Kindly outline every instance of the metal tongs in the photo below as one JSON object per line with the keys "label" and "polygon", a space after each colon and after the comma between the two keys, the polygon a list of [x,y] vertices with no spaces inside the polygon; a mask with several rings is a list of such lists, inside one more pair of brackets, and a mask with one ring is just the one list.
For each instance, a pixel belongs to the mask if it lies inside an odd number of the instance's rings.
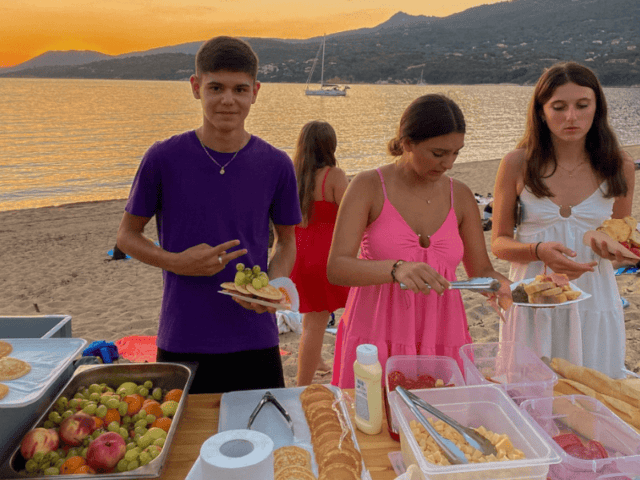
{"label": "metal tongs", "polygon": [[405,402],[410,401],[413,405],[418,406],[446,423],[456,430],[465,440],[470,446],[479,451],[484,455],[496,455],[497,451],[494,445],[485,437],[473,429],[462,425],[413,393],[401,387],[395,387]]}
{"label": "metal tongs", "polygon": [[272,403],[282,415],[285,419],[289,426],[295,438],[294,425],[291,417],[287,411],[277,399],[270,391],[266,391],[258,404],[250,415],[249,420],[247,425],[247,429],[251,429],[251,427],[255,419],[262,408],[266,403]]}
{"label": "metal tongs", "polygon": [[[493,292],[498,291],[501,285],[499,281],[491,277],[480,277],[476,278],[472,278],[467,280],[451,282],[449,289],[463,289],[481,292]],[[405,290],[409,288],[404,284],[400,282],[400,288]]]}

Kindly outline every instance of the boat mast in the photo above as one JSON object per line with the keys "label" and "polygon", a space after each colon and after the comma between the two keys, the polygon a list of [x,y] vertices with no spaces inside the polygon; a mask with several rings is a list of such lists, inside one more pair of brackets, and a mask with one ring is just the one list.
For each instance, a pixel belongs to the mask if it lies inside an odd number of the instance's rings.
{"label": "boat mast", "polygon": [[323,36],[322,55],[321,74],[321,80],[320,85],[323,86],[324,86],[323,74],[324,74],[324,65],[325,45],[325,36]]}

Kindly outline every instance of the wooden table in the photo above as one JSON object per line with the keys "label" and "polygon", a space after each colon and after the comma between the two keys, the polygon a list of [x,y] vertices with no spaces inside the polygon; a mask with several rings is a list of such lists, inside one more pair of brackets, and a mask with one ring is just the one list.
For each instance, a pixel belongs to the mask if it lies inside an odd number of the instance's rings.
{"label": "wooden table", "polygon": [[[201,445],[210,437],[217,433],[221,398],[222,394],[198,394],[188,396],[186,407],[170,447],[170,453],[164,466],[160,480],[184,480],[198,457]],[[387,430],[386,419],[383,417],[383,429],[380,434],[371,436],[363,433],[356,429],[356,435],[366,467],[369,471],[373,480],[394,480],[397,476],[394,472],[388,457],[389,452],[400,450],[400,443],[391,439]]]}

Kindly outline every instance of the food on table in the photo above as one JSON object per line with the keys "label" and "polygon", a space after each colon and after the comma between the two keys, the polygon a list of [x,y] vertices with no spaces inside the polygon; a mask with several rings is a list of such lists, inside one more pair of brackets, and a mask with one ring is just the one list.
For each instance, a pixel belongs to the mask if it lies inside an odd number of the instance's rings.
{"label": "food on table", "polygon": [[535,304],[556,304],[563,303],[568,301],[575,300],[580,297],[581,293],[572,289],[568,278],[565,274],[552,273],[548,275],[537,275],[533,281],[524,285],[524,289],[528,297],[528,303]]}
{"label": "food on table", "polygon": [[31,367],[29,363],[22,360],[10,357],[2,357],[0,360],[0,380],[8,381],[20,378],[27,374],[31,371]]}
{"label": "food on table", "polygon": [[402,371],[393,371],[388,373],[389,391],[394,391],[397,386],[401,386],[406,389],[412,390],[413,389],[438,388],[443,387],[449,387],[454,386],[452,383],[446,384],[442,379],[438,378],[437,379],[430,375],[425,373],[417,375],[417,378],[408,378]]}
{"label": "food on table", "polygon": [[303,448],[296,446],[284,446],[274,451],[274,476],[275,480],[306,479],[315,480],[312,470],[311,457],[310,453]]}
{"label": "food on table", "polygon": [[[148,380],[141,384],[133,382],[124,382],[114,389],[103,383],[80,387],[72,398],[62,397],[58,398],[42,427],[35,428],[26,434],[21,443],[20,451],[26,461],[25,469],[28,474],[42,474],[46,475],[112,473],[130,471],[147,464],[157,457],[162,450],[182,393],[181,388],[165,391]],[[170,399],[160,405],[159,401],[166,397]]]}
{"label": "food on table", "polygon": [[357,480],[361,477],[362,463],[361,454],[355,446],[350,430],[338,406],[338,402],[331,390],[324,386],[315,384],[308,387],[301,393],[300,398],[311,435],[311,441],[319,471],[318,480],[326,480],[340,478]]}
{"label": "food on table", "polygon": [[[520,450],[515,448],[506,434],[499,434],[488,430],[483,426],[474,429],[486,438],[495,446],[498,455],[483,455],[480,451],[473,448],[465,441],[460,433],[444,422],[440,420],[435,421],[431,418],[427,419],[441,436],[454,442],[459,449],[464,453],[469,463],[481,463],[524,459],[526,455]],[[415,420],[410,420],[410,426],[411,430],[423,453],[426,460],[433,464],[442,465],[450,465],[443,452],[437,445],[435,441],[423,426]]]}
{"label": "food on table", "polygon": [[586,395],[597,399],[628,424],[640,429],[640,391],[620,380],[613,379],[599,371],[585,367],[575,365],[562,358],[553,358],[548,365],[561,377],[554,387],[554,393],[562,395]]}
{"label": "food on table", "polygon": [[599,442],[595,440],[590,440],[584,444],[579,436],[573,433],[565,433],[553,437],[554,441],[568,454],[580,459],[588,460],[592,460],[608,458],[609,455],[603,445]]}
{"label": "food on table", "polygon": [[0,399],[2,399],[7,395],[9,391],[9,387],[3,384],[0,384]]}
{"label": "food on table", "polygon": [[8,342],[0,340],[0,358],[8,356],[13,350],[13,346]]}
{"label": "food on table", "polygon": [[524,284],[519,284],[512,292],[512,300],[517,303],[529,303],[529,297],[525,290],[525,288]]}

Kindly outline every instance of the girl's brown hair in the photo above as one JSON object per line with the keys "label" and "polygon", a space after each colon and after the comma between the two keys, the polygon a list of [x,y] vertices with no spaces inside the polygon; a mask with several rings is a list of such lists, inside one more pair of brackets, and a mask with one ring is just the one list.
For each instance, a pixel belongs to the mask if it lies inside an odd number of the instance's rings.
{"label": "girl's brown hair", "polygon": [[590,164],[597,176],[608,183],[604,193],[607,198],[626,195],[628,189],[623,173],[623,159],[617,139],[607,120],[607,105],[603,90],[596,76],[590,69],[575,62],[562,62],[554,65],[545,71],[536,84],[528,109],[525,133],[517,147],[525,150],[526,167],[524,181],[527,188],[539,198],[554,196],[544,182],[543,174],[549,165],[553,165],[553,173],[558,166],[553,147],[550,130],[544,121],[543,105],[551,98],[558,87],[570,83],[589,88],[595,93],[596,107],[594,119],[586,138],[586,148]]}
{"label": "girl's brown hair", "polygon": [[466,133],[466,125],[461,109],[453,100],[441,94],[429,94],[420,97],[413,101],[404,112],[401,118],[397,135],[388,144],[388,152],[395,157],[403,154],[403,141],[408,140],[413,143],[419,143],[427,139],[452,133]]}
{"label": "girl's brown hair", "polygon": [[312,121],[303,126],[298,138],[293,158],[298,187],[298,192],[303,221],[303,224],[307,224],[312,215],[316,173],[320,169],[326,166],[334,167],[338,165],[335,156],[337,145],[337,139],[335,131],[329,123],[322,121]]}

